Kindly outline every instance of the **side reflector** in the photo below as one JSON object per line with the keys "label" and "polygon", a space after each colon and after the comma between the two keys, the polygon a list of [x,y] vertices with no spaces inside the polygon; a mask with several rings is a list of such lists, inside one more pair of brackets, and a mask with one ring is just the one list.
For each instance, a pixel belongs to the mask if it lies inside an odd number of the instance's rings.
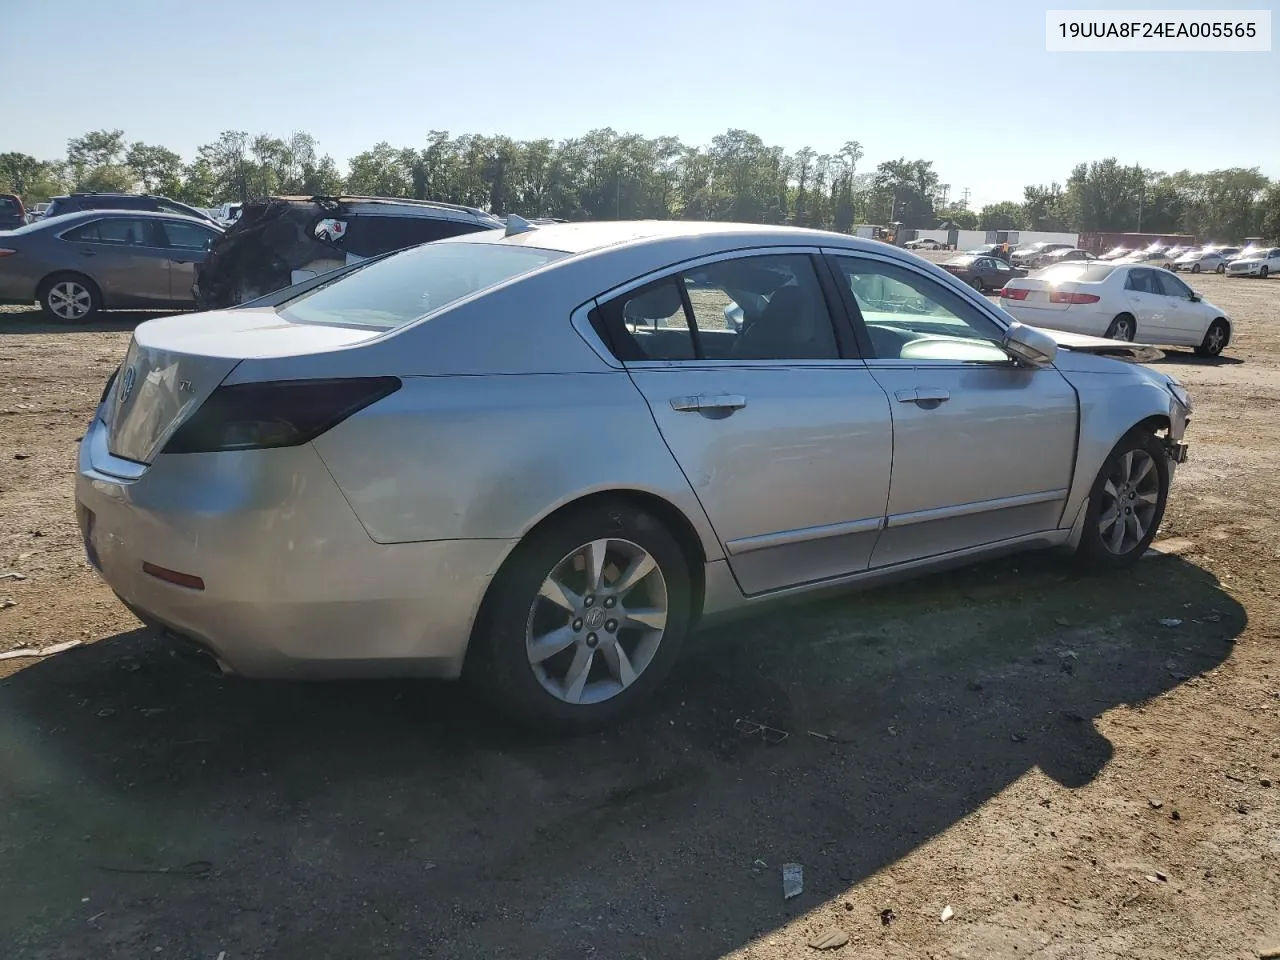
{"label": "side reflector", "polygon": [[166,582],[192,590],[204,590],[204,583],[201,577],[171,570],[143,561],[142,566],[144,573]]}

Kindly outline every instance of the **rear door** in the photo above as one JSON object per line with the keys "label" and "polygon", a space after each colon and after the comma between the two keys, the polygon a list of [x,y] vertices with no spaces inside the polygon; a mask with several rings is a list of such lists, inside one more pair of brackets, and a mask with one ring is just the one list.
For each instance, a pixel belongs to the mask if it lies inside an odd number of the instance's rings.
{"label": "rear door", "polygon": [[705,508],[743,593],[751,595],[866,570],[884,516],[892,453],[892,431],[888,399],[855,352],[846,328],[842,340],[832,319],[841,310],[829,277],[823,281],[816,250],[791,248],[702,259],[604,297],[593,315],[648,404],[661,435]]}
{"label": "rear door", "polygon": [[1177,342],[1169,339],[1171,332],[1168,314],[1169,305],[1156,278],[1155,271],[1144,267],[1128,267],[1124,284],[1126,302],[1136,321],[1136,341],[1143,343],[1164,343]]}
{"label": "rear door", "polygon": [[156,306],[168,304],[170,298],[169,254],[164,237],[155,221],[139,217],[105,214],[61,234],[61,239],[71,245],[76,252],[72,267],[92,278],[100,288],[107,306]]}
{"label": "rear door", "polygon": [[203,261],[218,233],[199,225],[182,221],[157,221],[157,226],[164,236],[166,248],[169,252],[169,280],[168,297],[171,304],[178,305],[192,305],[195,299],[192,290],[195,280],[197,266]]}

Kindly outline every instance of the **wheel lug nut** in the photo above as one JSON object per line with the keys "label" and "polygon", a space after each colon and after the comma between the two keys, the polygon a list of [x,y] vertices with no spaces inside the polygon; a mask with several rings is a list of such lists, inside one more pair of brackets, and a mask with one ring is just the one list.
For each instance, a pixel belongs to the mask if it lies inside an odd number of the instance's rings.
{"label": "wheel lug nut", "polygon": [[584,597],[584,606],[589,607],[593,605],[595,599],[593,595],[588,595]]}
{"label": "wheel lug nut", "polygon": [[616,598],[612,597],[609,597],[604,600],[604,606],[607,608],[613,608],[616,604]]}
{"label": "wheel lug nut", "polygon": [[607,632],[612,633],[616,631],[618,626],[617,620],[611,620],[606,621],[605,628]]}
{"label": "wheel lug nut", "polygon": [[576,632],[581,630],[583,626],[583,620],[580,618],[578,618],[573,621],[572,625],[572,629]]}
{"label": "wheel lug nut", "polygon": [[587,647],[594,648],[598,645],[598,636],[594,633],[589,633],[586,638]]}

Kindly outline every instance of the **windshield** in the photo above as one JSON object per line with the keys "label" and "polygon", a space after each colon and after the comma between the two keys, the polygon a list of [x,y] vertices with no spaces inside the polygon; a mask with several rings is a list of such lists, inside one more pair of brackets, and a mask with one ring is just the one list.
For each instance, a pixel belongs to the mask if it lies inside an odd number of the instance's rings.
{"label": "windshield", "polygon": [[1265,256],[1265,249],[1256,247],[1247,247],[1238,254],[1239,259],[1243,259],[1260,258]]}
{"label": "windshield", "polygon": [[953,265],[966,266],[971,264],[977,259],[977,255],[971,254],[956,256],[949,259],[943,262],[948,265]]}
{"label": "windshield", "polygon": [[564,252],[487,243],[428,243],[389,257],[294,298],[277,308],[282,317],[292,322],[369,326],[388,330],[398,328],[464,297],[499,284],[564,256]]}

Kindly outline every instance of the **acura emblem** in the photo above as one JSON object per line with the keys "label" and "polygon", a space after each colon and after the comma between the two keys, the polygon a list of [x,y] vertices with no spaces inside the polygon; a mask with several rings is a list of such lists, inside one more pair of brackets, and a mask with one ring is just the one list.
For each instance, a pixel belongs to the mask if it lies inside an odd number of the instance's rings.
{"label": "acura emblem", "polygon": [[120,387],[119,399],[120,403],[124,403],[129,397],[134,387],[136,376],[136,370],[132,365],[124,371]]}

